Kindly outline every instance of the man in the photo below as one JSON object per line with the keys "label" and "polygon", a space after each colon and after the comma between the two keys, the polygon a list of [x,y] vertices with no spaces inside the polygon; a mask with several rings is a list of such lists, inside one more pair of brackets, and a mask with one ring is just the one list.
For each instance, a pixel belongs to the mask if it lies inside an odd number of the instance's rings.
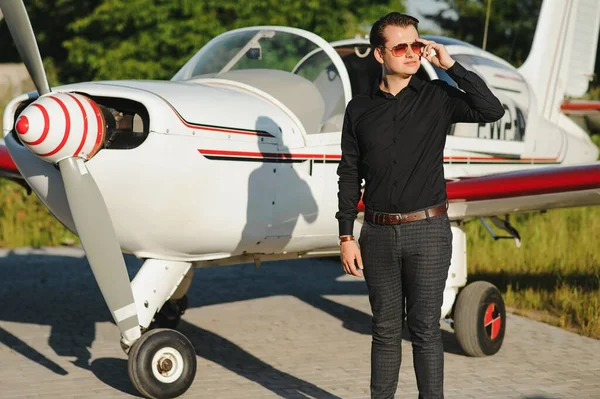
{"label": "man", "polygon": [[[446,190],[443,167],[443,152],[447,131],[453,122],[494,122],[504,115],[503,106],[476,74],[468,71],[452,59],[443,45],[419,38],[417,28],[418,20],[410,16],[393,12],[379,19],[370,32],[370,42],[376,59],[382,66],[382,77],[376,81],[370,94],[357,96],[347,105],[342,136],[342,159],[338,168],[339,182],[339,210],[335,216],[339,221],[342,263],[345,273],[361,277],[364,272],[372,311],[371,398],[393,398],[396,390],[401,360],[401,337],[405,313],[413,347],[414,366],[420,398],[443,398],[443,350],[439,323],[445,283],[451,258],[452,235],[447,214]],[[465,93],[439,80],[426,82],[416,76],[422,56],[435,66],[446,71]],[[359,238],[360,251],[352,235],[363,177],[366,183],[364,195],[365,219]]]}

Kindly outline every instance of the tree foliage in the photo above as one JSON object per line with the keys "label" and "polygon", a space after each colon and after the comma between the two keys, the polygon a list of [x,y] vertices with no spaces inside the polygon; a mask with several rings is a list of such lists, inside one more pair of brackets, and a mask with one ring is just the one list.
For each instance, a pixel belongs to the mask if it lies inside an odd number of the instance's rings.
{"label": "tree foliage", "polygon": [[[492,0],[486,47],[486,50],[508,61],[518,67],[524,62],[530,50],[541,6],[542,0]],[[437,0],[447,4],[448,8],[435,15],[429,15],[443,30],[447,35],[481,47],[483,40],[488,0]]]}
{"label": "tree foliage", "polygon": [[[374,20],[388,11],[404,11],[403,0],[302,0],[290,1],[268,0],[248,0],[244,2],[229,0],[93,0],[31,0],[27,6],[45,64],[56,72],[57,79],[63,83],[86,80],[111,79],[168,79],[200,48],[216,35],[235,28],[257,25],[280,25],[296,27],[312,31],[327,40],[338,40],[367,32]],[[19,61],[5,24],[0,21],[0,62]]]}

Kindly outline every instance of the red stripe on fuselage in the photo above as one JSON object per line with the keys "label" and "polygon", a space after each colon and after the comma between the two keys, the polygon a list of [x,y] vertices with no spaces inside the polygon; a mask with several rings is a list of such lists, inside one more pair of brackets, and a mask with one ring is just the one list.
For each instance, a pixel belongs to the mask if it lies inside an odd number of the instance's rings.
{"label": "red stripe on fuselage", "polygon": [[236,151],[215,150],[205,149],[201,149],[197,150],[203,155],[224,156],[229,156],[233,158],[238,157],[251,157],[260,159],[261,158],[288,159],[303,159],[308,160],[312,159],[327,160],[341,159],[341,155],[313,154],[301,154],[279,153],[266,153],[258,152]]}
{"label": "red stripe on fuselage", "polygon": [[[270,153],[239,151],[218,150],[204,149],[199,149],[199,152],[204,155],[229,156],[233,158],[238,157],[274,158],[279,159],[304,159],[308,160],[313,159],[341,160],[341,155],[335,154],[313,154],[299,153],[295,154],[283,153]],[[547,162],[553,162],[557,161],[557,158],[511,158],[489,157],[471,157],[460,156],[456,157],[444,157],[444,162],[453,161],[481,161],[503,163],[524,163]]]}
{"label": "red stripe on fuselage", "polygon": [[533,163],[537,162],[541,163],[548,162],[554,162],[558,161],[558,158],[513,158],[491,157],[464,156],[463,156],[454,156],[450,157],[444,157],[444,161],[449,162],[455,161],[459,161],[463,162],[465,161],[478,162],[483,161],[487,162],[510,163]]}
{"label": "red stripe on fuselage", "polygon": [[256,136],[263,137],[275,137],[270,134],[262,132],[254,131],[249,131],[233,130],[222,128],[214,127],[199,125],[193,125],[188,123],[181,118],[180,119],[187,127],[192,128],[198,130],[212,131],[219,132],[236,134]]}
{"label": "red stripe on fuselage", "polygon": [[240,130],[236,129],[219,127],[194,124],[187,122],[172,105],[165,99],[161,97],[161,98],[173,111],[181,122],[183,124],[187,127],[197,130],[201,130],[218,132],[234,134],[247,135],[262,137],[269,137],[273,138],[276,137],[266,132],[259,131],[245,130]]}

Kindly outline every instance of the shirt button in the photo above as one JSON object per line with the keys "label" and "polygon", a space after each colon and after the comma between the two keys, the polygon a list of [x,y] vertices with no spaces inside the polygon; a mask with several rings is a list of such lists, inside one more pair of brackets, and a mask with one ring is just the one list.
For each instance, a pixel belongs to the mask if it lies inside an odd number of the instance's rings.
{"label": "shirt button", "polygon": [[398,186],[398,182],[396,181],[394,181],[393,185],[394,187]]}
{"label": "shirt button", "polygon": [[393,138],[393,143],[395,144],[397,142],[396,138]]}
{"label": "shirt button", "polygon": [[397,164],[397,160],[395,158],[393,161],[394,164]]}

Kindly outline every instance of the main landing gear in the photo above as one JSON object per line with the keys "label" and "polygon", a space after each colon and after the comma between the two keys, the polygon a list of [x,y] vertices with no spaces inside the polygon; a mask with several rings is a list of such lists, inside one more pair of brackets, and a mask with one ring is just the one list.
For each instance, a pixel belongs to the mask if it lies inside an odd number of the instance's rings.
{"label": "main landing gear", "polygon": [[[504,303],[501,293],[493,284],[483,281],[478,281],[467,285],[467,266],[466,235],[460,224],[452,221],[451,227],[453,235],[453,250],[451,263],[444,293],[444,299],[442,307],[442,315],[449,315],[458,343],[464,352],[470,356],[486,356],[493,355],[499,351],[502,345],[506,329],[506,312]],[[514,230],[509,237],[519,241],[518,232],[505,220],[502,226]]]}
{"label": "main landing gear", "polygon": [[504,302],[500,292],[495,286],[488,282],[478,281],[468,285],[459,293],[454,312],[454,329],[458,343],[466,354],[472,356],[488,356],[497,353],[502,345],[506,326],[506,315]]}

